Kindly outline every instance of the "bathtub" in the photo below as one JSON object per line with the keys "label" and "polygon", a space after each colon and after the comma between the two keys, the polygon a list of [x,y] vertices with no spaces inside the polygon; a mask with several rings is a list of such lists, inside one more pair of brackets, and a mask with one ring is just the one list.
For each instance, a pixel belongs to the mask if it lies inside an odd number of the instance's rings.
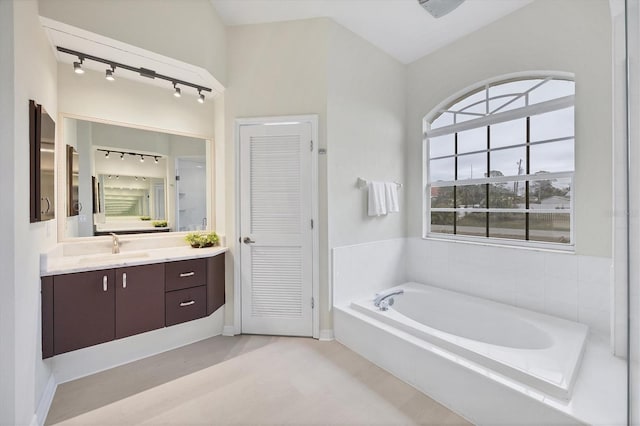
{"label": "bathtub", "polygon": [[393,288],[405,290],[402,295],[393,296],[394,304],[385,312],[373,305],[373,296],[350,303],[352,309],[394,328],[437,346],[454,355],[461,357],[548,395],[565,400],[570,399],[573,386],[584,350],[588,329],[585,325],[495,302],[417,283],[410,282]]}

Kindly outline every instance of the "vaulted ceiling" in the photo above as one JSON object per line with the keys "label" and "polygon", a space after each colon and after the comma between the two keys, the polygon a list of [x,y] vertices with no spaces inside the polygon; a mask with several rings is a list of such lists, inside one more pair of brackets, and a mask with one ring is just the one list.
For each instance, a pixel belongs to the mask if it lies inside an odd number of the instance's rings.
{"label": "vaulted ceiling", "polygon": [[410,63],[528,4],[533,0],[467,0],[459,7],[447,15],[437,19],[433,17],[415,0],[210,0],[227,26],[285,21],[323,17],[329,17],[405,64]]}

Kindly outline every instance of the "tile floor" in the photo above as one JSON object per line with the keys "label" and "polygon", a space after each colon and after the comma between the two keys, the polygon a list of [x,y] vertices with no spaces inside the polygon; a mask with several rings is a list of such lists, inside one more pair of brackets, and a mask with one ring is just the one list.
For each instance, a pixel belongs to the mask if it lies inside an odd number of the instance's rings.
{"label": "tile floor", "polygon": [[372,425],[468,425],[465,420],[443,406],[379,368],[337,342],[321,342],[311,339],[243,335],[234,337],[219,336],[58,386],[45,425],[123,425],[140,424],[159,425],[272,424],[305,425],[313,424]]}

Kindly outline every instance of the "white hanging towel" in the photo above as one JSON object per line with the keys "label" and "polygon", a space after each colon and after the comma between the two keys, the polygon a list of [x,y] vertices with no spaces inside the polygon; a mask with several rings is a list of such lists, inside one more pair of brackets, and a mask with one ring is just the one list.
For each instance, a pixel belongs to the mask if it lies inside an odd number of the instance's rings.
{"label": "white hanging towel", "polygon": [[398,185],[394,182],[385,182],[385,194],[387,213],[395,213],[399,212],[398,191]]}
{"label": "white hanging towel", "polygon": [[368,216],[378,216],[387,214],[386,193],[385,182],[368,182]]}

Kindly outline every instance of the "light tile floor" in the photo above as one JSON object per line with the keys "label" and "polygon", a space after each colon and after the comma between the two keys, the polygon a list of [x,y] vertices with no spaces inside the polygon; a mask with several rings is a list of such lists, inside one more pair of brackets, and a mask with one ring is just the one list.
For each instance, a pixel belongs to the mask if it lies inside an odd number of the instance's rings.
{"label": "light tile floor", "polygon": [[77,380],[59,385],[45,424],[84,425],[198,425],[231,424],[238,425],[269,424],[306,425],[331,424],[354,425],[358,424],[377,425],[469,425],[463,418],[336,342],[321,342],[311,339],[244,335],[233,337],[216,337]]}

